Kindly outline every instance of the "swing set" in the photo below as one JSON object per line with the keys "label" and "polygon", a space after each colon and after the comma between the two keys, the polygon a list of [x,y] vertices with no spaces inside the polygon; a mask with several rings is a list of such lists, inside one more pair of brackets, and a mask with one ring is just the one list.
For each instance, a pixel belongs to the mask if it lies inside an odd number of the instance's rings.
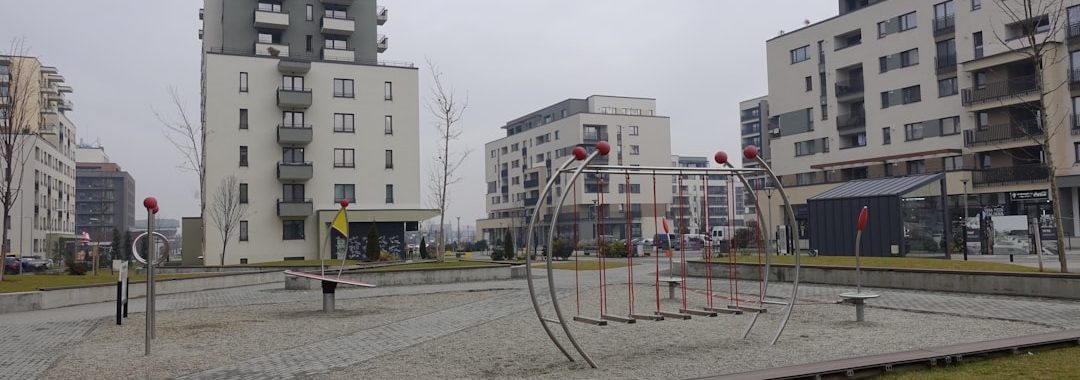
{"label": "swing set", "polygon": [[[635,304],[634,254],[629,242],[633,232],[631,205],[631,177],[649,176],[652,182],[653,232],[659,237],[661,223],[667,237],[671,231],[666,219],[660,220],[657,207],[657,176],[674,177],[679,198],[683,197],[683,180],[692,176],[701,176],[704,189],[702,204],[704,231],[711,234],[709,222],[709,175],[728,175],[729,214],[735,207],[734,184],[729,178],[737,177],[746,188],[752,189],[745,175],[768,175],[781,194],[789,224],[794,225],[794,214],[784,190],[780,182],[754,146],[747,146],[743,152],[745,158],[757,162],[761,168],[735,168],[728,160],[727,153],[719,152],[713,158],[722,166],[718,168],[653,167],[614,165],[592,165],[595,158],[610,154],[611,144],[600,140],[590,154],[583,146],[574,147],[572,155],[552,174],[538,199],[546,199],[563,175],[568,175],[569,190],[561,193],[553,207],[549,229],[546,235],[546,252],[552,253],[561,209],[568,197],[573,193],[573,246],[578,240],[577,182],[583,173],[590,176],[583,181],[594,180],[596,213],[595,232],[598,250],[599,307],[592,316],[583,313],[581,305],[581,274],[578,250],[574,248],[575,276],[575,314],[570,320],[565,317],[557,297],[552,262],[553,254],[546,254],[548,288],[555,318],[546,316],[541,308],[531,270],[535,247],[529,243],[526,248],[526,277],[531,302],[541,325],[553,343],[571,362],[574,358],[555,334],[550,324],[557,324],[576,351],[593,369],[598,367],[571,332],[568,321],[573,321],[596,326],[606,326],[609,322],[633,324],[639,321],[687,320],[693,316],[716,317],[720,314],[737,315],[747,312],[753,314],[741,338],[747,337],[767,304],[784,305],[786,312],[771,343],[776,344],[790,318],[798,291],[800,263],[799,256],[795,256],[795,273],[791,295],[785,302],[765,301],[770,263],[767,239],[761,227],[765,225],[760,212],[754,235],[757,243],[759,284],[758,296],[747,300],[740,299],[736,264],[737,244],[734,234],[728,237],[728,305],[720,306],[714,304],[713,272],[714,243],[706,238],[702,245],[705,275],[704,304],[692,306],[688,301],[686,239],[679,237],[679,277],[661,278],[661,241],[654,242],[653,254],[654,274],[650,280],[654,288],[654,304],[647,307],[648,311],[639,310]],[[619,174],[625,178],[624,202],[626,250],[615,254],[627,260],[627,307],[624,315],[608,308],[609,281],[607,274],[604,238],[605,178]],[[676,310],[664,310],[661,304],[660,287],[663,282],[681,285],[681,307]],[[531,243],[544,204],[538,201],[530,218],[526,241]],[[676,245],[669,238],[664,254],[668,259],[668,268],[674,270],[674,255],[670,249]],[[680,208],[679,232],[686,230],[685,208]],[[752,190],[748,195],[754,204],[759,204],[756,195]],[[729,218],[728,231],[734,231],[733,218]]]}

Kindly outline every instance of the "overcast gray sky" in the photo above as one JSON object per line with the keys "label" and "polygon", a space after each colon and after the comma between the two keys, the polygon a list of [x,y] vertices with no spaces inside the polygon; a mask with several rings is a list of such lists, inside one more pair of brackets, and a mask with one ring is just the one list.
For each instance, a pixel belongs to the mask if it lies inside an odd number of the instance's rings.
{"label": "overcast gray sky", "polygon": [[[739,150],[738,101],[766,94],[765,41],[781,31],[797,29],[807,18],[814,23],[837,13],[837,2],[832,0],[674,0],[382,0],[392,17],[379,31],[390,36],[390,49],[380,58],[415,62],[421,65],[421,90],[425,95],[430,78],[423,63],[427,57],[439,65],[447,80],[470,97],[470,107],[462,120],[465,131],[460,147],[475,151],[462,169],[465,180],[454,189],[448,217],[461,216],[465,225],[484,215],[483,143],[503,136],[500,126],[509,120],[564,99],[599,94],[657,98],[659,114],[671,117],[673,154],[710,156],[718,149]],[[88,143],[101,142],[109,155],[136,179],[137,199],[157,195],[165,218],[197,215],[197,177],[178,168],[183,159],[167,142],[152,110],[173,111],[167,92],[168,86],[177,86],[193,119],[198,120],[200,53],[198,10],[202,0],[0,0],[0,51],[6,51],[12,37],[25,35],[32,54],[58,69],[74,89],[75,111],[68,114],[78,126],[78,138]],[[421,106],[423,180],[436,142],[433,118]]]}

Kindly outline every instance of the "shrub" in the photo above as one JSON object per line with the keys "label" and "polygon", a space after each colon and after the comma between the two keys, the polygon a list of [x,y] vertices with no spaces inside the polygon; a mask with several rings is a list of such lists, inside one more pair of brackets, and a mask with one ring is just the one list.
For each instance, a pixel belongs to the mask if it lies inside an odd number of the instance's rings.
{"label": "shrub", "polygon": [[621,241],[613,241],[605,244],[605,248],[604,257],[628,257],[628,252],[627,245]]}
{"label": "shrub", "polygon": [[421,259],[428,259],[428,253],[426,241],[426,237],[422,237],[422,238],[419,245],[419,254]]}
{"label": "shrub", "polygon": [[751,241],[757,241],[753,230],[749,228],[740,228],[735,231],[735,240],[738,248],[749,248]]}
{"label": "shrub", "polygon": [[372,224],[368,232],[367,240],[365,250],[365,255],[368,261],[379,261],[381,250],[379,243],[379,236],[375,224]]}
{"label": "shrub", "polygon": [[515,251],[513,239],[512,235],[508,230],[504,236],[502,250],[499,260],[513,260],[515,257]]}
{"label": "shrub", "polygon": [[89,269],[87,264],[80,262],[76,262],[73,260],[67,260],[66,262],[68,274],[81,276],[86,274]]}
{"label": "shrub", "polygon": [[393,261],[397,261],[397,256],[393,255],[388,252],[384,251],[381,251],[378,258],[378,261],[383,262]]}
{"label": "shrub", "polygon": [[553,258],[560,258],[565,260],[572,255],[573,249],[571,244],[565,239],[561,237],[557,237],[552,244],[552,251]]}

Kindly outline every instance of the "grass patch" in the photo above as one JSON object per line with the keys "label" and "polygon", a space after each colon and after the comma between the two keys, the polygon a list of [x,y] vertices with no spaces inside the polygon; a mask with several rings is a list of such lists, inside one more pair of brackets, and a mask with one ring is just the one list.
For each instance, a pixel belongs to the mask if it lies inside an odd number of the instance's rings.
{"label": "grass patch", "polygon": [[[118,274],[99,270],[98,276],[94,276],[92,272],[82,276],[66,275],[5,275],[4,280],[0,285],[0,293],[5,293],[29,291],[35,291],[41,288],[88,285],[115,284],[118,278]],[[217,273],[184,273],[180,274],[158,274],[157,279],[169,279],[201,277]],[[145,281],[145,275],[137,275],[129,272],[129,281]]]}
{"label": "grass patch", "polygon": [[[916,269],[963,270],[976,271],[1017,272],[1038,272],[1037,268],[1013,264],[977,261],[964,261],[926,258],[886,257],[861,257],[861,266],[866,267]],[[855,267],[855,258],[850,256],[818,256],[814,257],[802,256],[800,261],[805,265],[821,265]],[[781,256],[772,256],[771,263],[794,264],[794,256],[785,255]],[[758,256],[740,256],[737,260],[742,263],[758,263]],[[715,259],[726,263],[726,256]]]}
{"label": "grass patch", "polygon": [[[320,260],[314,259],[309,260],[297,260],[277,261],[257,263],[242,264],[236,266],[256,266],[279,267],[288,267],[311,266],[317,267],[320,266]],[[340,266],[342,262],[341,260],[336,260],[326,259],[321,261],[327,266]],[[345,260],[346,265],[355,265],[361,262],[357,260]]]}
{"label": "grass patch", "polygon": [[452,261],[448,260],[443,262],[435,262],[413,263],[406,264],[385,266],[364,270],[364,272],[374,272],[393,271],[406,270],[429,269],[447,268],[468,267],[474,267],[489,266],[490,264],[478,262],[462,261]]}
{"label": "grass patch", "polygon": [[[579,261],[577,264],[577,270],[598,270],[601,268],[599,260],[595,261],[590,260],[588,261]],[[614,269],[628,266],[627,261],[614,259],[610,261],[605,260],[604,269]],[[568,262],[560,262],[551,264],[553,269],[571,270],[575,270],[575,262],[570,261]],[[546,266],[546,263],[535,264],[534,266],[542,267]]]}
{"label": "grass patch", "polygon": [[971,357],[966,357],[963,364],[918,371],[885,375],[878,378],[888,380],[943,379],[955,380],[996,379],[1061,379],[1076,378],[1080,371],[1080,360],[1075,360],[1080,353],[1080,347],[1067,348],[1028,353],[980,361],[970,362]]}

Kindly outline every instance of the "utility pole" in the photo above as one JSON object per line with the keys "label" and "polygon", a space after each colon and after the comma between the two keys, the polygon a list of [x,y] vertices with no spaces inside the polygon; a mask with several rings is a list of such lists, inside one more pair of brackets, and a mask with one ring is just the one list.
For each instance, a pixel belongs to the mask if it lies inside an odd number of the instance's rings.
{"label": "utility pole", "polygon": [[460,216],[456,216],[457,222],[457,235],[455,244],[455,248],[457,248],[461,241],[460,219]]}

